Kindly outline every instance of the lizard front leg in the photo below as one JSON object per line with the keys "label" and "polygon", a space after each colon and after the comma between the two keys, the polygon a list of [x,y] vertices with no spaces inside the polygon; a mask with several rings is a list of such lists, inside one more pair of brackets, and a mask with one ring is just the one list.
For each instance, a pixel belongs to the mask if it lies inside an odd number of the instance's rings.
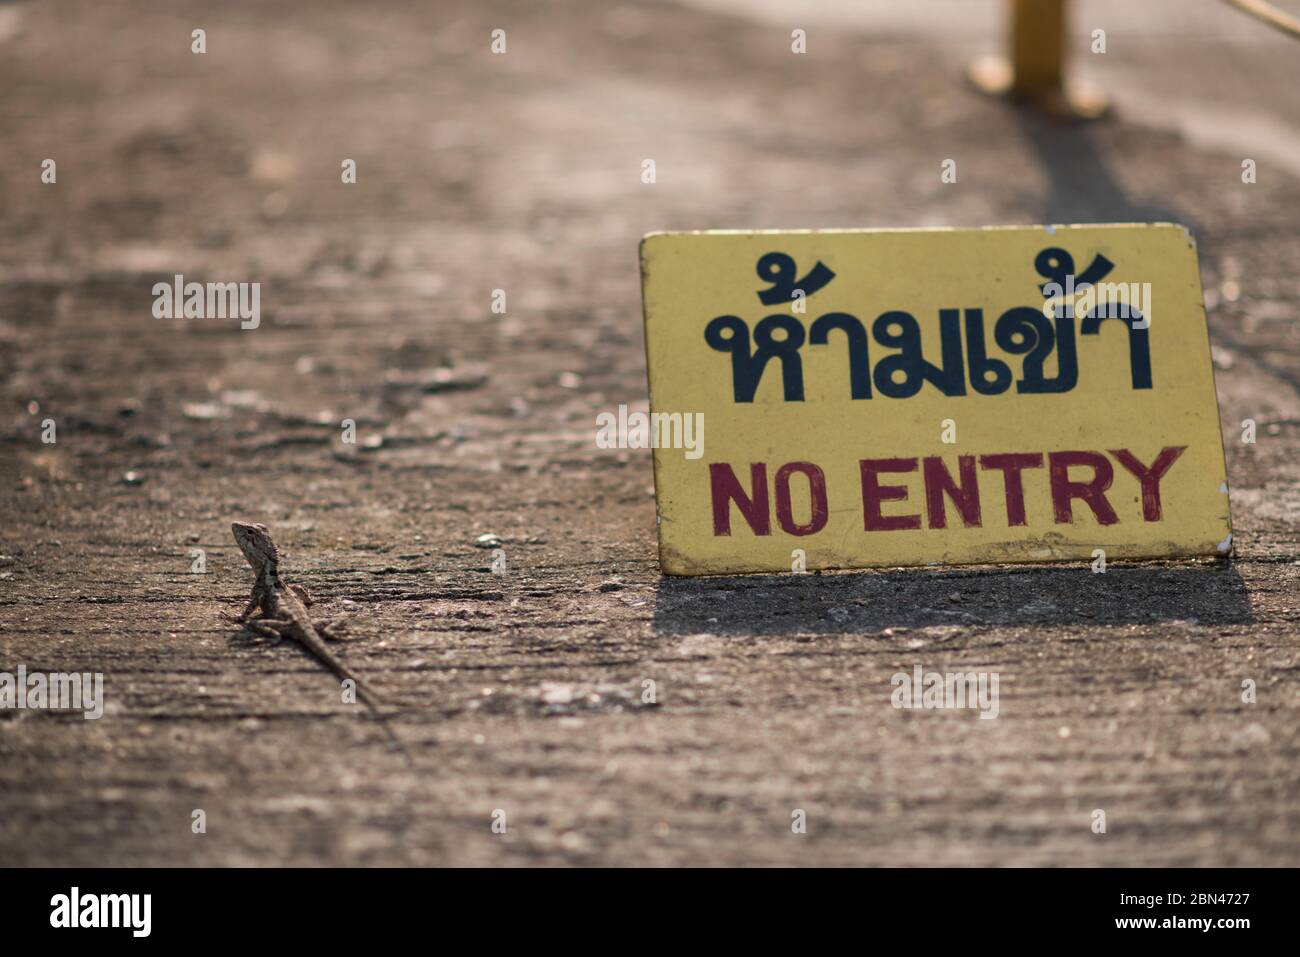
{"label": "lizard front leg", "polygon": [[236,619],[238,622],[245,622],[249,617],[263,602],[266,593],[264,585],[259,580],[254,584],[248,604]]}

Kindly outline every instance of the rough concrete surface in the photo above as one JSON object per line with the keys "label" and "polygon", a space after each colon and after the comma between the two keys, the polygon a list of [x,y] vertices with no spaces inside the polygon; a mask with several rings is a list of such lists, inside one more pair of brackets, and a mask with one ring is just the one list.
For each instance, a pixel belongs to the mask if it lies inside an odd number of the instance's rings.
{"label": "rough concrete surface", "polygon": [[[1300,863],[1300,481],[1299,174],[1264,157],[1293,135],[1296,48],[1259,32],[1179,41],[1112,28],[1113,61],[1089,60],[1087,73],[1116,96],[1117,118],[1089,127],[1050,123],[974,93],[962,83],[962,49],[907,26],[883,34],[850,22],[813,30],[807,56],[791,55],[789,28],[728,13],[663,4],[450,2],[102,3],[0,5],[0,670],[103,671],[108,710],[100,721],[46,712],[0,712],[0,864],[1293,865]],[[654,229],[902,226],[1179,220],[1200,240],[1237,537],[1230,564],[945,570],[687,580],[658,575],[649,453],[595,448],[595,414],[646,401],[636,242]],[[321,616],[346,617],[353,637],[338,653],[389,695],[397,731],[416,756],[407,768],[368,714],[340,700],[337,682],[292,644],[269,645],[232,623],[252,580],[228,530],[233,519],[268,523],[283,550],[285,577],[311,587]],[[262,282],[262,326],[153,318],[151,285],[178,272],[190,279]],[[889,676],[919,663],[932,670],[1000,673],[1001,716],[894,710]],[[1149,105],[1176,88],[1191,126],[1163,126],[1125,116],[1125,96]],[[1200,96],[1226,117],[1262,112],[1273,119],[1207,140],[1194,135]],[[498,535],[508,571],[494,576],[489,539]],[[1258,183],[1240,181],[1259,136]],[[958,159],[959,183],[939,182],[946,157]],[[490,54],[492,29],[507,30],[508,53]],[[507,316],[490,312],[492,289],[507,291]],[[207,30],[207,54],[190,53],[192,29]],[[342,159],[356,159],[358,183],[340,183]],[[57,184],[40,183],[44,158],[57,159]],[[341,442],[342,419],[355,419],[358,444]],[[658,183],[640,182],[645,157],[656,159]],[[807,835],[791,833],[793,810],[807,811]],[[1240,441],[1244,418],[1257,421],[1258,442]],[[57,421],[57,443],[41,443],[44,419]],[[208,832],[191,833],[191,811],[202,808]]]}

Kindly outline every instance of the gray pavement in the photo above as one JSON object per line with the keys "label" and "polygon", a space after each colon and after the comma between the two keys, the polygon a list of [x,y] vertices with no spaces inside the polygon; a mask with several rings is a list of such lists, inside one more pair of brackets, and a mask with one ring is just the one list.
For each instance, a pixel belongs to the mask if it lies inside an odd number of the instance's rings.
{"label": "gray pavement", "polygon": [[[791,56],[784,22],[668,4],[415,3],[178,3],[160,9],[135,2],[0,6],[0,609],[0,669],[103,670],[108,704],[103,720],[0,712],[0,864],[809,864],[1294,865],[1300,861],[1300,453],[1300,280],[1296,274],[1300,174],[1284,154],[1296,135],[1295,50],[1229,11],[1181,15],[1192,4],[1104,4],[1112,51],[1080,66],[1116,96],[1117,118],[1091,127],[1060,126],[977,95],[962,82],[963,61],[995,37],[983,3],[976,33],[950,10],[876,27],[875,11],[819,17],[805,57]],[[595,413],[646,401],[636,244],[651,229],[910,226],[1174,219],[1194,229],[1202,256],[1238,544],[1231,565],[926,571],[685,581],[658,576],[649,455],[594,447]],[[339,652],[389,693],[415,768],[386,751],[378,727],[338,700],[334,681],[291,646],[256,643],[230,622],[251,583],[228,529],[237,518],[272,525],[289,574],[358,635]],[[150,314],[152,282],[176,272],[263,282],[261,329],[162,323]],[[1004,677],[1000,718],[892,709],[890,675],[917,662],[938,670],[996,670]],[[501,539],[510,572],[493,576],[482,534]],[[1241,184],[1240,159],[1258,154],[1259,183]],[[336,423],[354,418],[361,443],[342,445]],[[40,184],[43,158],[58,158],[58,184]],[[60,422],[56,446],[39,442],[44,417]],[[938,182],[945,157],[958,160],[959,184]],[[342,158],[357,159],[358,183],[339,183]],[[487,51],[494,28],[507,29],[508,54]],[[190,54],[194,28],[207,29],[208,53]],[[489,311],[496,288],[509,293],[505,318]],[[640,183],[645,157],[657,160],[658,183]],[[1244,418],[1258,422],[1257,443],[1239,441]],[[208,574],[191,575],[194,548],[204,549]],[[790,832],[794,810],[807,812],[807,834]],[[191,833],[193,810],[206,811],[207,833]]]}

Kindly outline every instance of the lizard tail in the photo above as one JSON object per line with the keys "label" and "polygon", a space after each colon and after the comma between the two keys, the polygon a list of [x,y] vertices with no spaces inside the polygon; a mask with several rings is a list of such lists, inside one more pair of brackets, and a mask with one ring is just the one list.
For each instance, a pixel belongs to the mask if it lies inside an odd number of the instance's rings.
{"label": "lizard tail", "polygon": [[381,715],[379,721],[395,750],[401,754],[408,767],[414,767],[414,758],[412,754],[393,729],[387,719],[387,718]]}
{"label": "lizard tail", "polygon": [[393,729],[386,714],[381,709],[382,700],[368,685],[364,685],[356,678],[358,695],[378,720],[394,749],[402,754],[408,766],[414,767],[414,759],[412,754]]}

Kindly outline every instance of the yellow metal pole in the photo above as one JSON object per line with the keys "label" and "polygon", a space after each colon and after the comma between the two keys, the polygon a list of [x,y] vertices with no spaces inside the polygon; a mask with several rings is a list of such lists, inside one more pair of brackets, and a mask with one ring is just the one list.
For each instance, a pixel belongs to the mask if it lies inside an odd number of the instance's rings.
{"label": "yellow metal pole", "polygon": [[1019,96],[1032,97],[1044,92],[1064,92],[1064,71],[1063,67],[1065,23],[1064,0],[1011,0],[1010,40],[1012,71],[1011,94]]}
{"label": "yellow metal pole", "polygon": [[1009,17],[1008,32],[1009,57],[983,57],[970,66],[969,75],[976,86],[987,93],[1005,95],[1031,104],[1053,115],[1081,118],[1094,118],[1105,113],[1108,106],[1105,96],[1096,91],[1085,90],[1067,81],[1065,65],[1067,54],[1067,15],[1066,0],[1007,0]]}

